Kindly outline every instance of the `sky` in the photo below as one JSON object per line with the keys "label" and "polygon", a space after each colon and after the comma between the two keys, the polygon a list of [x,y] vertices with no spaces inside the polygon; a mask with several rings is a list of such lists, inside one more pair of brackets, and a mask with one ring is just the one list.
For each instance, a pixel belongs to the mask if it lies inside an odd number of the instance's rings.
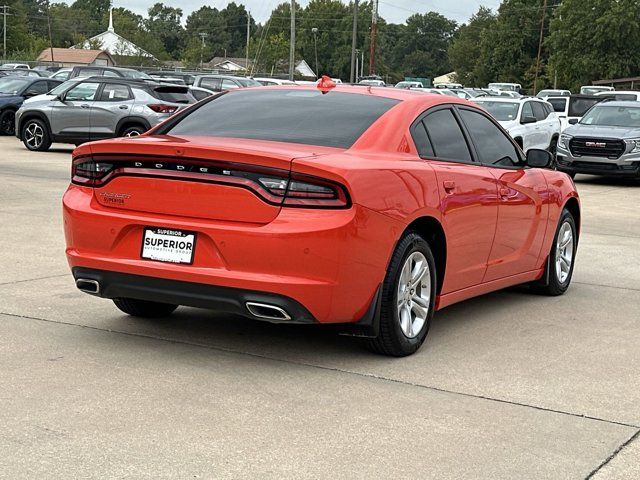
{"label": "sky", "polygon": [[[482,5],[494,9],[499,6],[501,0],[379,0],[379,14],[389,23],[403,23],[407,17],[415,13],[424,13],[428,11],[435,11],[462,24]],[[245,5],[257,22],[262,23],[268,18],[273,8],[285,0],[234,0]],[[183,8],[184,18],[190,13],[205,4],[212,7],[223,8],[228,4],[230,0],[209,0],[205,2],[201,0],[165,0],[164,3],[173,7]],[[146,14],[147,9],[154,3],[162,0],[129,0],[125,2],[114,0],[112,6],[128,8],[140,14]],[[306,5],[309,0],[297,0],[301,5]]]}

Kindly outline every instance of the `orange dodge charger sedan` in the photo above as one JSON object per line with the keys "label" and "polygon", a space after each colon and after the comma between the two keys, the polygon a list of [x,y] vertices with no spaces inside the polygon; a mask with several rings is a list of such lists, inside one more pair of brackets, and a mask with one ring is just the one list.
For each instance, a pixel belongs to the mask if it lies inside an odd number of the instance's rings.
{"label": "orange dodge charger sedan", "polygon": [[396,356],[412,355],[425,341],[434,312],[458,301],[517,284],[528,284],[537,291],[551,295],[562,295],[571,283],[580,226],[580,207],[576,190],[568,175],[548,169],[553,159],[547,151],[531,149],[526,157],[500,125],[481,108],[461,99],[404,90],[357,86],[337,86],[325,78],[318,85],[251,88],[219,94],[188,108],[142,136],[84,144],[74,151],[71,183],[63,199],[67,257],[79,290],[112,300],[120,310],[138,317],[167,316],[181,304],[275,322],[341,324],[378,353]]}

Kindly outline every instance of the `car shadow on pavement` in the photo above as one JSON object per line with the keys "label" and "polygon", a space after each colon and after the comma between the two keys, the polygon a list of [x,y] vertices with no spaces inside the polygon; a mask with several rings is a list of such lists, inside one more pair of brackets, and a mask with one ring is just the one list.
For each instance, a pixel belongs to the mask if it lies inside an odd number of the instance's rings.
{"label": "car shadow on pavement", "polygon": [[574,178],[577,185],[584,184],[606,186],[633,187],[640,187],[640,178],[618,177],[597,176],[589,175],[578,175]]}
{"label": "car shadow on pavement", "polygon": [[[366,350],[359,339],[343,335],[344,327],[328,325],[308,325],[276,324],[235,316],[221,315],[199,309],[182,307],[170,317],[158,319],[135,319],[132,324],[137,333],[170,341],[189,343],[205,347],[277,358],[292,357],[299,359],[320,355],[357,356],[378,356]],[[425,345],[417,353],[429,355],[429,345],[442,342],[455,343],[456,339],[473,336],[476,329],[490,328],[491,324],[495,325],[496,317],[509,321],[512,312],[516,312],[533,302],[545,301],[543,297],[531,294],[526,288],[504,290],[462,302],[436,313]],[[120,317],[130,325],[131,317]]]}

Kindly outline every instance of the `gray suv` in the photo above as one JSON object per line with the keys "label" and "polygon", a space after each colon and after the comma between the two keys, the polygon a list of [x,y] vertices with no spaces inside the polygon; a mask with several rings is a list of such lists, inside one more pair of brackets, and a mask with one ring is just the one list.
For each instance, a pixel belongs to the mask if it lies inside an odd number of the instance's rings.
{"label": "gray suv", "polygon": [[556,168],[567,173],[573,177],[576,173],[640,177],[640,102],[632,101],[606,101],[593,106],[579,121],[571,120],[571,125],[561,135],[558,142]]}
{"label": "gray suv", "polygon": [[119,136],[132,136],[139,135],[168,118],[179,110],[196,101],[189,91],[188,87],[156,84],[138,80],[130,80],[121,78],[91,77],[90,78],[69,80],[46,94],[27,99],[16,113],[16,135],[30,151],[46,151],[53,142],[78,144],[89,141]]}

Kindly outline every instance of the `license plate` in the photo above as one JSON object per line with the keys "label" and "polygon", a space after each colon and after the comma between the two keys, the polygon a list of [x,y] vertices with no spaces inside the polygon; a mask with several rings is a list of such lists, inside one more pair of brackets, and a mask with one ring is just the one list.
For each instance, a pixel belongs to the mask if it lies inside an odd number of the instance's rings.
{"label": "license plate", "polygon": [[141,256],[144,259],[181,264],[192,264],[195,250],[196,233],[192,232],[153,227],[145,227],[143,236]]}

